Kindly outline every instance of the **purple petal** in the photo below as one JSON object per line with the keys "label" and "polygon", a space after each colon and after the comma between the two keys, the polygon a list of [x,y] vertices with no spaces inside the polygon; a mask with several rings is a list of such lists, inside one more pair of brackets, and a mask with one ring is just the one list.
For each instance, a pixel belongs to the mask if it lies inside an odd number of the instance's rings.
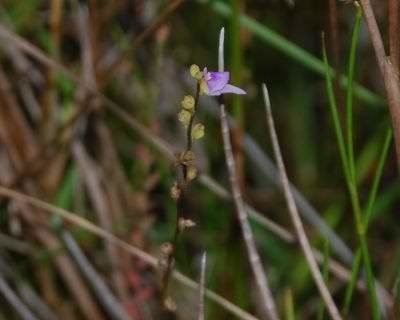
{"label": "purple petal", "polygon": [[226,86],[229,80],[229,72],[208,72],[206,76],[206,79],[208,87],[210,93],[221,90]]}
{"label": "purple petal", "polygon": [[240,88],[229,84],[226,84],[221,91],[221,94],[228,93],[230,93],[242,95],[246,94],[246,92]]}

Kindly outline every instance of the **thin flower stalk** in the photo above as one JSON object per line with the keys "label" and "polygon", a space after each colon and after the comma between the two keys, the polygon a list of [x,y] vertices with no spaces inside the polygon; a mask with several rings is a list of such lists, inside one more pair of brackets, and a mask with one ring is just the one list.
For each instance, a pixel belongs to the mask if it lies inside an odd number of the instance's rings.
{"label": "thin flower stalk", "polygon": [[[174,304],[169,297],[168,292],[169,284],[174,265],[176,249],[179,239],[179,235],[187,228],[196,225],[192,221],[184,218],[183,200],[189,184],[191,180],[195,177],[196,173],[191,176],[190,171],[197,172],[197,169],[193,166],[194,156],[192,149],[192,143],[193,139],[192,135],[193,131],[194,120],[199,100],[200,92],[200,83],[198,80],[196,88],[196,92],[194,101],[191,96],[186,96],[182,102],[182,110],[178,116],[179,120],[183,123],[186,128],[186,144],[185,151],[177,155],[176,164],[178,168],[178,178],[171,190],[171,196],[176,202],[176,213],[175,228],[172,243],[167,243],[163,245],[161,252],[160,264],[163,269],[162,280],[162,287],[161,291],[162,295],[162,300],[165,306],[169,309],[174,309]],[[188,119],[183,115],[189,115]]]}
{"label": "thin flower stalk", "polygon": [[174,236],[172,242],[163,244],[161,248],[161,255],[159,263],[162,270],[162,300],[167,309],[175,310],[175,305],[168,295],[169,282],[175,259],[175,254],[180,234],[186,229],[196,225],[191,220],[185,219],[182,199],[183,199],[190,183],[197,175],[198,171],[194,164],[195,155],[192,149],[193,140],[201,139],[204,135],[204,125],[200,123],[195,124],[194,121],[199,101],[200,95],[219,96],[227,93],[240,94],[247,94],[244,90],[228,83],[230,78],[230,72],[221,72],[209,71],[206,67],[201,72],[199,67],[195,64],[190,67],[190,74],[197,82],[195,97],[189,96],[185,96],[181,103],[182,108],[178,115],[178,119],[186,129],[186,146],[185,150],[176,156],[176,164],[179,169],[178,178],[171,189],[171,197],[177,202],[176,206],[177,210]]}
{"label": "thin flower stalk", "polygon": [[[250,263],[260,295],[265,315],[268,319],[275,320],[279,320],[280,318],[278,314],[275,302],[267,280],[267,277],[257,250],[254,237],[248,218],[248,214],[246,210],[239,185],[236,169],[235,161],[232,149],[232,144],[230,139],[229,128],[223,97],[221,94],[220,99],[220,119],[225,157],[229,175],[233,198],[247,251]],[[219,49],[219,55],[218,59],[219,65],[219,72],[224,73],[224,52],[223,48],[224,38],[224,29],[222,29],[220,34]]]}

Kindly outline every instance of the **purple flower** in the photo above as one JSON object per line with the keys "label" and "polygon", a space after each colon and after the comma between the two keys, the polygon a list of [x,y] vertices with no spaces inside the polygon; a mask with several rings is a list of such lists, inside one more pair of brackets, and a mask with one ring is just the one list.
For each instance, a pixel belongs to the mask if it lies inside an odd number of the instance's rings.
{"label": "purple flower", "polygon": [[234,86],[230,84],[228,84],[230,76],[230,72],[208,72],[207,68],[204,68],[203,75],[208,90],[207,90],[206,94],[212,96],[218,96],[222,94],[230,93],[243,95],[247,93],[240,88]]}

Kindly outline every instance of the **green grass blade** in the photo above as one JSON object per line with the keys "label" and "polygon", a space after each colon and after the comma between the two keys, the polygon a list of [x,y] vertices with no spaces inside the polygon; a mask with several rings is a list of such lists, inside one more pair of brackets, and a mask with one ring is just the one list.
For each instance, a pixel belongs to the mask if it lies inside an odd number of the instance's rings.
{"label": "green grass blade", "polygon": [[393,135],[391,127],[387,131],[385,138],[384,143],[378,165],[369,195],[363,223],[367,231],[372,214],[373,210],[372,210],[375,202],[379,186],[381,180],[384,167],[387,159],[391,144]]}
{"label": "green grass blade", "polygon": [[[386,162],[392,139],[392,130],[393,129],[389,128],[386,134],[382,152],[379,160],[378,165],[374,178],[370,193],[369,194],[367,206],[365,210],[365,216],[363,217],[363,221],[366,231],[367,231],[369,223],[371,218],[373,206],[374,205],[378,190],[382,175],[385,162]],[[360,270],[361,262],[361,252],[359,248],[355,255],[355,256],[352,268],[351,280],[348,285],[346,289],[345,300],[343,309],[343,313],[347,314],[349,310],[358,276]]]}
{"label": "green grass blade", "polygon": [[332,77],[329,71],[329,66],[325,46],[323,43],[323,57],[326,68],[326,83],[330,108],[338,144],[346,181],[348,188],[353,211],[357,234],[362,253],[363,261],[367,274],[367,284],[372,310],[372,318],[375,320],[380,319],[380,313],[377,298],[373,273],[365,235],[365,229],[363,225],[362,217],[357,188],[349,170],[349,166],[346,152],[346,148],[343,136],[343,132],[339,120],[336,101],[333,88]]}
{"label": "green grass blade", "polygon": [[293,299],[293,294],[291,289],[287,288],[284,293],[284,306],[285,320],[295,320],[295,315]]}
{"label": "green grass blade", "polygon": [[[329,241],[325,239],[324,243],[323,258],[322,273],[324,281],[327,283],[329,276],[329,268],[330,250]],[[325,309],[325,305],[322,300],[319,307],[317,319],[319,320],[323,320],[324,319]]]}
{"label": "green grass blade", "polygon": [[360,8],[357,8],[356,18],[352,34],[351,46],[350,51],[348,66],[348,74],[347,72],[348,81],[346,99],[346,108],[347,130],[347,148],[348,156],[349,172],[353,181],[356,181],[354,153],[353,136],[353,90],[354,74],[356,58],[357,47],[359,35],[360,27],[362,19],[362,12]]}
{"label": "green grass blade", "polygon": [[323,58],[325,63],[326,69],[325,77],[326,79],[326,87],[328,96],[328,100],[331,114],[335,132],[336,137],[339,149],[340,156],[346,180],[347,181],[349,180],[350,176],[347,159],[345,143],[343,135],[343,131],[340,122],[339,117],[336,100],[334,92],[333,79],[329,71],[329,67],[325,45],[323,41]]}

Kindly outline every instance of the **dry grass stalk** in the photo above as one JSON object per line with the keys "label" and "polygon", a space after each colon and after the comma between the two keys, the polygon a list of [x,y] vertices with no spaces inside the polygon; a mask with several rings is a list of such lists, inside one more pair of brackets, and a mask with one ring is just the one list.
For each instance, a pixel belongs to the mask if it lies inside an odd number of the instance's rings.
{"label": "dry grass stalk", "polygon": [[310,268],[313,277],[330,314],[331,318],[335,320],[340,320],[342,319],[338,310],[324,281],[321,273],[319,269],[308,240],[292,193],[289,186],[289,182],[283,160],[273,120],[269,96],[265,83],[262,88],[263,92],[268,124],[273,147],[274,153],[281,177],[282,185],[288,208],[294,227],[302,249]]}

